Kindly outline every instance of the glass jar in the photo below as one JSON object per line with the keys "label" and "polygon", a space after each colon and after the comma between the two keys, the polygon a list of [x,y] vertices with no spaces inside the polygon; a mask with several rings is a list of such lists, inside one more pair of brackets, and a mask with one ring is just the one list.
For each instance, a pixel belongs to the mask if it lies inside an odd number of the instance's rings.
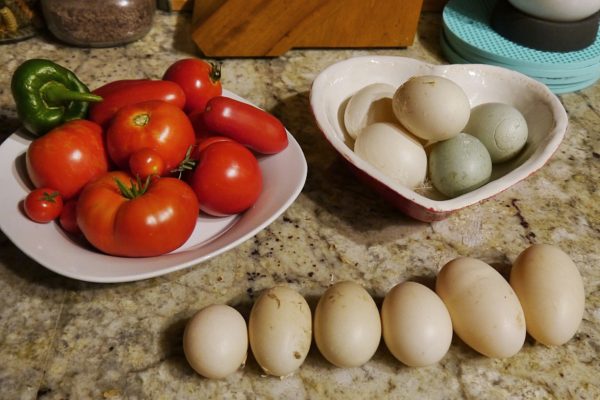
{"label": "glass jar", "polygon": [[131,42],[139,39],[146,35],[151,28],[156,6],[156,0],[41,0],[42,11],[47,27],[54,36],[60,40],[73,45],[88,47],[106,47],[115,46]]}

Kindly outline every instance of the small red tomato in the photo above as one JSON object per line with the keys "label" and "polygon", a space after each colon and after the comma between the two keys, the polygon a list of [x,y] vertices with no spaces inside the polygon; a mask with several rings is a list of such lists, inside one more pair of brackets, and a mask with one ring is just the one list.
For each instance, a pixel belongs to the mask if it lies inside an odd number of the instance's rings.
{"label": "small red tomato", "polygon": [[48,188],[38,188],[29,193],[26,197],[24,203],[24,208],[25,212],[30,219],[36,222],[43,223],[47,223],[54,220],[60,215],[63,208],[63,201],[61,196],[58,191]]}
{"label": "small red tomato", "polygon": [[147,148],[154,150],[164,161],[164,170],[169,171],[177,167],[184,159],[188,150],[195,144],[195,137],[193,128],[189,119],[183,111],[174,105],[161,101],[148,101],[126,106],[120,109],[110,123],[106,135],[106,145],[109,156],[118,167],[125,170],[129,167],[129,159],[132,154],[142,149]]}
{"label": "small red tomato", "polygon": [[200,209],[208,214],[216,216],[225,216],[239,213],[251,207],[257,200],[262,190],[262,174],[257,160],[253,153],[240,144],[233,141],[221,141],[208,145],[200,154],[200,158],[197,166],[189,180],[190,185],[196,194],[200,203]]}
{"label": "small red tomato", "polygon": [[87,120],[73,120],[59,126],[41,137],[36,139],[29,145],[26,155],[26,166],[29,177],[36,187],[51,187],[58,191],[65,200],[75,196],[79,193],[85,184],[107,172],[108,168],[108,158],[104,146],[102,129],[99,125]]}
{"label": "small red tomato", "polygon": [[168,67],[162,79],[176,83],[183,89],[186,99],[186,103],[184,109],[187,113],[194,111],[204,111],[206,104],[211,98],[222,94],[222,86],[220,81],[221,75],[220,65],[193,58],[188,58],[177,61]]}
{"label": "small red tomato", "polygon": [[264,154],[273,154],[281,151],[287,147],[288,141],[286,130],[282,123],[270,113],[246,103],[222,96],[218,96],[211,99],[207,104],[203,117],[206,128],[221,135],[229,137],[255,151]]}
{"label": "small red tomato", "polygon": [[142,180],[149,176],[162,176],[166,171],[164,162],[160,155],[155,150],[148,148],[143,148],[132,153],[129,159],[129,168],[133,176],[139,176]]}
{"label": "small red tomato", "polygon": [[65,202],[61,214],[60,212],[59,220],[61,227],[67,232],[75,234],[81,233],[76,220],[76,211],[77,199],[70,199]]}

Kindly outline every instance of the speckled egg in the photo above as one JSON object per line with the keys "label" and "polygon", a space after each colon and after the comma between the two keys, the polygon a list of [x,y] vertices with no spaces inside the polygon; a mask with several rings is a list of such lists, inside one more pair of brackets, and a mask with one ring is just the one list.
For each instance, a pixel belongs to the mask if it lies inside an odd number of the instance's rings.
{"label": "speckled egg", "polygon": [[248,327],[250,346],[255,359],[266,374],[280,377],[284,377],[293,373],[302,365],[310,348],[312,337],[312,320],[310,308],[303,296],[293,289],[285,286],[276,286],[263,292],[253,305],[250,315]]}
{"label": "speckled egg", "polygon": [[492,162],[497,163],[509,160],[517,154],[524,146],[527,140],[528,134],[528,127],[525,119],[519,110],[507,104],[501,103],[485,103],[477,106],[472,109],[469,121],[463,131],[468,133],[480,140],[489,152]]}
{"label": "speckled egg", "polygon": [[429,176],[435,188],[443,194],[451,198],[469,192],[482,186],[489,180],[492,170],[492,164],[490,156],[484,145],[476,138],[465,133],[461,133],[450,139],[436,143],[432,147],[428,160]]}

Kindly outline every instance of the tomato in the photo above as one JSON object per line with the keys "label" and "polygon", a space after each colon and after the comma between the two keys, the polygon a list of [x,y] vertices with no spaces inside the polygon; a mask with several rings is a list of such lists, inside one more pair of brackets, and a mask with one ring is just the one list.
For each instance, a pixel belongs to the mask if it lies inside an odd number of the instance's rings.
{"label": "tomato", "polygon": [[143,183],[136,181],[128,174],[121,171],[112,171],[86,186],[79,197],[76,210],[78,225],[85,237],[95,248],[110,255],[132,257],[144,257],[161,255],[177,249],[186,242],[194,230],[198,217],[199,208],[197,199],[191,188],[184,182],[178,179],[169,177],[147,180]]}
{"label": "tomato", "polygon": [[77,195],[85,184],[107,172],[109,164],[103,141],[102,128],[98,125],[88,120],[73,120],[55,128],[43,136],[34,140],[29,146],[26,155],[26,165],[29,176],[35,187],[51,187],[58,191],[65,200]]}
{"label": "tomato", "polygon": [[62,212],[60,213],[59,220],[61,226],[65,231],[70,233],[77,234],[81,233],[76,220],[76,209],[77,199],[70,199],[65,202],[63,206]]}
{"label": "tomato", "polygon": [[172,81],[178,84],[184,91],[186,98],[186,103],[184,109],[187,113],[194,111],[204,111],[206,104],[211,98],[222,95],[222,85],[220,79],[221,76],[220,65],[193,58],[188,58],[177,61],[167,68],[162,80]]}
{"label": "tomato", "polygon": [[41,223],[47,223],[57,218],[60,214],[63,208],[63,201],[58,191],[48,188],[39,188],[30,192],[26,197],[24,203],[24,209],[27,216],[33,221]]}
{"label": "tomato", "polygon": [[109,126],[106,135],[106,145],[109,156],[118,167],[125,170],[129,167],[129,159],[133,153],[146,148],[154,150],[164,162],[164,171],[167,172],[177,167],[180,162],[184,159],[187,152],[195,143],[195,137],[193,128],[186,114],[176,106],[162,101],[148,101],[123,107],[115,116]]}
{"label": "tomato", "polygon": [[203,117],[206,128],[221,135],[229,137],[255,151],[264,154],[273,154],[281,151],[287,147],[288,141],[286,130],[282,123],[274,116],[263,110],[248,104],[227,97],[217,96],[208,101]]}
{"label": "tomato", "polygon": [[89,119],[99,124],[105,128],[114,116],[122,107],[140,102],[152,100],[159,100],[167,102],[174,105],[182,110],[186,102],[184,90],[177,84],[170,81],[143,79],[135,80],[120,80],[111,82],[94,90],[93,93],[101,96],[103,101],[90,104],[89,113]]}
{"label": "tomato", "polygon": [[202,151],[196,168],[189,179],[189,183],[196,194],[200,203],[201,210],[215,216],[224,216],[239,213],[251,207],[257,200],[262,190],[262,174],[256,158],[253,153],[239,143],[232,141],[220,141],[209,145]]}
{"label": "tomato", "polygon": [[143,148],[132,153],[129,159],[129,167],[130,171],[134,176],[138,176],[143,179],[149,176],[162,176],[165,172],[165,163],[161,156],[155,150],[148,148]]}

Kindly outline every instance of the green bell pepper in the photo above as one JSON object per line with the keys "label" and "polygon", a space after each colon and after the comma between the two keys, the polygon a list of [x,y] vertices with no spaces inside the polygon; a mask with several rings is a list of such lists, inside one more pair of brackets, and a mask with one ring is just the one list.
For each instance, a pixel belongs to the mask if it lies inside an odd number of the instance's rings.
{"label": "green bell pepper", "polygon": [[13,74],[11,82],[12,95],[15,101],[18,115],[25,128],[36,136],[41,136],[53,128],[63,123],[71,120],[85,118],[88,110],[88,102],[95,102],[102,101],[102,97],[92,94],[84,83],[79,80],[73,72],[49,60],[43,59],[31,59],[22,63]]}

